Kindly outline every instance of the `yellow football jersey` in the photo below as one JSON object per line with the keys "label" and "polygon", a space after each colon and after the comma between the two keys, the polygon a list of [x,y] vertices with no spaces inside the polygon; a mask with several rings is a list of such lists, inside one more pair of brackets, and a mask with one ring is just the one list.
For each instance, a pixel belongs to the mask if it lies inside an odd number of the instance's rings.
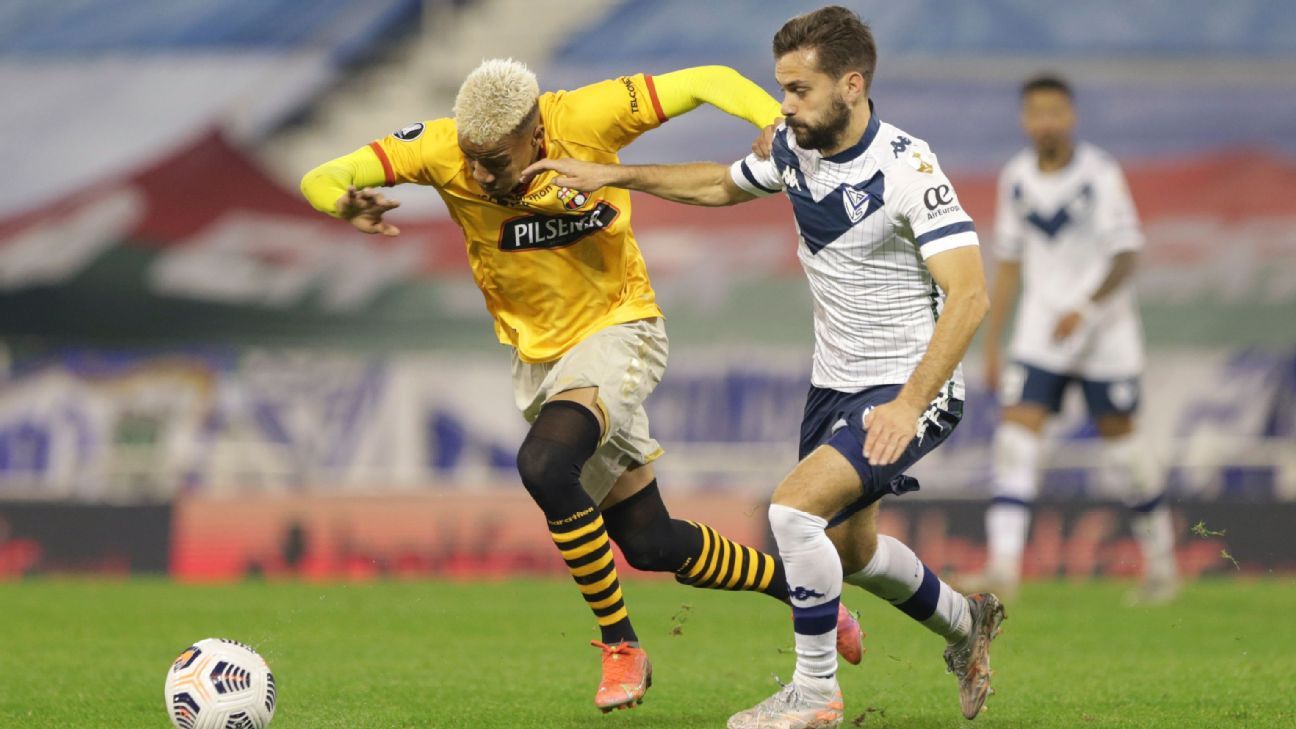
{"label": "yellow football jersey", "polygon": [[[611,187],[585,194],[550,184],[556,173],[547,171],[533,180],[520,198],[504,203],[489,198],[474,179],[458,144],[455,120],[439,119],[409,126],[370,145],[382,164],[387,186],[407,182],[435,186],[464,233],[471,270],[494,320],[498,340],[515,347],[525,362],[544,362],[557,359],[586,336],[609,325],[661,316],[644,262],[630,226],[631,205],[629,192]],[[643,74],[601,82],[572,91],[544,93],[539,98],[539,112],[544,128],[544,155],[550,158],[566,157],[606,163],[617,162],[617,150],[666,120],[651,77]]]}

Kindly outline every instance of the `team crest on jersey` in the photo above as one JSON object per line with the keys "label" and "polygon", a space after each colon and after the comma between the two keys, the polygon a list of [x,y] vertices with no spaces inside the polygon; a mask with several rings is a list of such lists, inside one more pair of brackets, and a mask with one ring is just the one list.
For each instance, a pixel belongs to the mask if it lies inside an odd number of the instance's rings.
{"label": "team crest on jersey", "polygon": [[868,200],[870,196],[868,192],[859,190],[849,186],[842,187],[844,193],[842,197],[844,207],[851,224],[857,223],[866,216]]}
{"label": "team crest on jersey", "polygon": [[583,192],[564,187],[558,187],[556,195],[566,209],[571,210],[576,210],[584,206],[588,201],[588,195]]}
{"label": "team crest on jersey", "polygon": [[420,122],[402,128],[393,132],[393,136],[398,139],[408,142],[413,141],[419,137],[424,132],[424,124]]}

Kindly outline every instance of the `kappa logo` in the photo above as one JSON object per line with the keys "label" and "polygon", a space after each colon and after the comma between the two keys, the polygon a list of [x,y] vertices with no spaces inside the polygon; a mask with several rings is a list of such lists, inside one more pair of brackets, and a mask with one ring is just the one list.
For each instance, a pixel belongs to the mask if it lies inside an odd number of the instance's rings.
{"label": "kappa logo", "polygon": [[852,223],[857,223],[865,217],[869,196],[868,192],[861,191],[849,186],[843,187],[843,204],[848,217]]}
{"label": "kappa logo", "polygon": [[408,142],[416,140],[424,132],[424,123],[420,122],[402,128],[393,132],[393,136],[398,139]]}
{"label": "kappa logo", "polygon": [[801,189],[794,169],[790,167],[785,167],[782,172],[782,180],[785,187],[791,189]]}
{"label": "kappa logo", "polygon": [[793,599],[803,601],[813,598],[823,598],[825,595],[814,590],[803,586],[798,586],[790,590],[790,595]]}
{"label": "kappa logo", "polygon": [[899,158],[912,143],[911,139],[902,135],[891,142],[891,147],[895,158]]}

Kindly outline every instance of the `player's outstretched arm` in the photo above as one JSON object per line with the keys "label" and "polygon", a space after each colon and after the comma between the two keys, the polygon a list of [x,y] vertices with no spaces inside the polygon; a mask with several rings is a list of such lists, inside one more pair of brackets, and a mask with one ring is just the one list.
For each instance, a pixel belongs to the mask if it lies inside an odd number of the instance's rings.
{"label": "player's outstretched arm", "polygon": [[741,189],[731,180],[728,166],[708,162],[662,165],[611,165],[566,158],[540,160],[522,171],[522,179],[525,184],[536,175],[546,170],[558,172],[552,184],[590,193],[604,187],[615,187],[645,192],[664,199],[698,206],[724,206],[752,200],[755,196]]}
{"label": "player's outstretched arm", "polygon": [[925,354],[895,400],[873,409],[866,419],[865,457],[874,465],[887,465],[896,461],[916,434],[918,419],[946,382],[951,378],[989,307],[979,246],[963,246],[935,254],[925,261],[934,280],[946,294],[946,301]]}
{"label": "player's outstretched arm", "polygon": [[398,201],[388,199],[373,188],[384,184],[386,176],[381,162],[369,146],[317,166],[304,175],[301,184],[301,192],[315,209],[328,215],[349,221],[355,227],[365,233],[393,236],[400,234],[397,227],[382,220],[384,213],[399,206]]}
{"label": "player's outstretched arm", "polygon": [[780,104],[756,84],[733,69],[725,66],[714,65],[683,69],[654,77],[655,88],[664,113],[669,119],[690,111],[703,103],[709,104],[729,114],[747,121],[758,128],[773,124],[781,115]]}

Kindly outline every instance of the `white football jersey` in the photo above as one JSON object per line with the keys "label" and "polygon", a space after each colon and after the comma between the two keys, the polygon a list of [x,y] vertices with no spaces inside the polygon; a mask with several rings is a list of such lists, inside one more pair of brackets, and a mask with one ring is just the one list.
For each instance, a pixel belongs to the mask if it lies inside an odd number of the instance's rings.
{"label": "white football jersey", "polygon": [[1059,317],[1083,306],[1109,272],[1113,256],[1123,251],[1137,251],[1144,245],[1137,213],[1120,167],[1107,153],[1088,143],[1079,143],[1068,166],[1049,173],[1040,172],[1036,152],[1030,148],[1016,154],[1004,168],[998,184],[995,248],[998,259],[1021,262],[1022,288],[1010,350],[1013,358],[1053,372],[1074,374],[1095,380],[1119,379],[1138,375],[1143,365],[1142,328],[1132,281],[1112,293],[1096,308],[1096,316],[1069,338],[1055,343],[1052,334]]}
{"label": "white football jersey", "polygon": [[[798,147],[791,131],[781,126],[775,137],[771,159],[762,160],[753,155],[732,164],[730,175],[739,188],[763,197],[783,190],[791,201],[799,237],[798,256],[808,278],[814,305],[815,346],[811,379],[813,385],[852,393],[871,386],[905,384],[928,347],[945,299],[926,268],[925,259],[953,248],[979,245],[973,223],[925,142],[873,116],[859,143],[831,157]],[[950,397],[964,397],[961,364],[944,392]]]}

